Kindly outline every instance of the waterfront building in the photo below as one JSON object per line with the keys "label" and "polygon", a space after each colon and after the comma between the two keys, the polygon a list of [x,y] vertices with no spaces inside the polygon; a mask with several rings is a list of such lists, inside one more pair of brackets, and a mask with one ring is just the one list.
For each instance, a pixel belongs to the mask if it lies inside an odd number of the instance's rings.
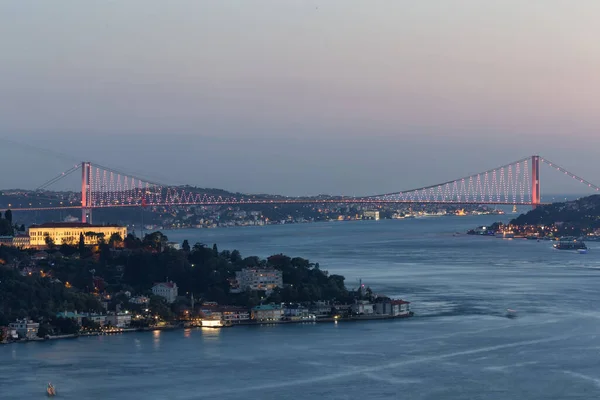
{"label": "waterfront building", "polygon": [[410,302],[402,300],[385,300],[382,302],[377,302],[375,305],[375,312],[380,315],[401,316],[410,314]]}
{"label": "waterfront building", "polygon": [[31,320],[23,319],[9,324],[9,329],[15,330],[17,334],[21,337],[29,339],[33,339],[37,337],[39,327],[39,323],[34,322]]}
{"label": "waterfront building", "polygon": [[378,220],[380,219],[380,215],[379,211],[368,210],[363,212],[363,218],[365,219]]}
{"label": "waterfront building", "polygon": [[272,268],[245,268],[240,271],[236,272],[236,279],[232,286],[238,291],[253,290],[260,290],[268,292],[272,291],[274,288],[283,286],[282,271]]}
{"label": "waterfront building", "polygon": [[105,325],[107,321],[107,317],[106,315],[98,314],[88,314],[86,318],[88,318],[90,321],[95,323],[101,326],[103,326]]}
{"label": "waterfront building", "polygon": [[78,326],[82,324],[82,319],[88,315],[84,314],[81,314],[76,311],[72,312],[64,311],[65,312],[60,312],[56,314],[57,319],[58,318],[66,318],[73,319],[77,322]]}
{"label": "waterfront building", "polygon": [[94,225],[86,223],[69,223],[63,222],[61,223],[47,223],[31,226],[28,231],[30,240],[30,245],[33,247],[42,248],[47,246],[46,241],[49,237],[55,245],[60,245],[64,243],[75,245],[79,243],[80,235],[84,234],[84,241],[85,245],[97,245],[102,238],[107,242],[113,234],[117,234],[124,239],[127,235],[127,228],[122,226],[114,225]]}
{"label": "waterfront building", "polygon": [[152,288],[152,292],[154,295],[162,297],[166,299],[167,303],[171,304],[175,301],[178,295],[178,288],[176,283],[170,281],[168,282],[155,283]]}
{"label": "waterfront building", "polygon": [[124,328],[129,326],[131,322],[131,314],[125,313],[115,313],[106,316],[106,323],[109,324],[114,327],[120,328]]}
{"label": "waterfront building", "polygon": [[369,315],[374,313],[374,305],[368,301],[366,300],[358,300],[351,306],[352,313],[356,314],[360,314]]}
{"label": "waterfront building", "polygon": [[323,318],[327,317],[331,315],[332,306],[329,302],[323,301],[318,301],[313,304],[312,304],[310,308],[310,312],[315,315],[316,315],[317,318]]}
{"label": "waterfront building", "polygon": [[252,308],[251,316],[253,320],[260,321],[280,321],[284,313],[283,308],[279,305],[271,304],[266,305],[260,305]]}
{"label": "waterfront building", "polygon": [[308,308],[298,304],[292,304],[294,305],[289,305],[284,308],[284,316],[288,319],[295,320],[304,319],[309,317],[309,312]]}
{"label": "waterfront building", "polygon": [[7,343],[10,341],[14,340],[18,340],[18,335],[16,330],[8,327],[4,326],[0,327],[0,343]]}
{"label": "waterfront building", "polygon": [[222,315],[222,320],[228,325],[237,324],[251,320],[250,319],[250,313],[248,309],[243,307],[224,306],[221,311]]}

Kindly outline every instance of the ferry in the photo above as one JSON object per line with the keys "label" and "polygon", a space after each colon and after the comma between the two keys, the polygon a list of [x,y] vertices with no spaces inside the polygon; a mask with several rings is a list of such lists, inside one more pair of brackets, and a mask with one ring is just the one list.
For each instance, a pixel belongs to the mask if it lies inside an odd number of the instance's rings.
{"label": "ferry", "polygon": [[562,241],[562,240],[552,246],[558,250],[575,250],[579,252],[585,252],[587,251],[587,247],[583,241]]}

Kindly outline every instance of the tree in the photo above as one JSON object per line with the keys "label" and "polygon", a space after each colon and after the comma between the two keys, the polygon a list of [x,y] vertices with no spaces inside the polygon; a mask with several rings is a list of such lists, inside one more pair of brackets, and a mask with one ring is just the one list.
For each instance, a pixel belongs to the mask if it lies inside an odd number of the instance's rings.
{"label": "tree", "polygon": [[234,250],[231,252],[230,259],[233,264],[241,263],[242,259],[240,252],[238,250]]}
{"label": "tree", "polygon": [[189,253],[190,251],[190,247],[189,243],[187,239],[185,239],[182,244],[182,248],[184,251]]}
{"label": "tree", "polygon": [[5,218],[12,226],[12,212],[9,208],[5,213]]}
{"label": "tree", "polygon": [[217,255],[218,257],[219,251],[218,253],[218,248],[216,242],[214,245],[213,243],[213,251],[216,257]]}
{"label": "tree", "polygon": [[78,246],[78,248],[81,256],[85,251],[85,238],[83,232],[81,232],[80,235]]}
{"label": "tree", "polygon": [[53,249],[55,248],[55,244],[53,239],[48,235],[46,235],[44,239],[46,245],[49,249]]}
{"label": "tree", "polygon": [[123,243],[123,239],[120,234],[115,232],[110,236],[109,241],[108,243],[110,247],[114,248],[117,247],[121,247],[122,243]]}
{"label": "tree", "polygon": [[23,224],[21,224],[19,231],[24,232],[26,231],[25,225]]}

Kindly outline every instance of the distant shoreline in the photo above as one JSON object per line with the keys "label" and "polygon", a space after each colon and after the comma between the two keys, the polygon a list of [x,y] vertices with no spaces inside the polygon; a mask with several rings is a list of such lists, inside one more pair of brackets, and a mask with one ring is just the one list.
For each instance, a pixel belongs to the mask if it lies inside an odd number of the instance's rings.
{"label": "distant shoreline", "polygon": [[330,317],[311,320],[291,320],[269,321],[248,321],[227,325],[212,327],[203,327],[199,325],[169,325],[160,327],[138,328],[125,328],[119,329],[109,332],[94,332],[78,334],[73,334],[50,336],[46,338],[22,339],[14,341],[0,342],[0,344],[6,345],[22,343],[43,342],[58,340],[75,339],[84,337],[110,336],[119,334],[141,332],[167,331],[191,329],[195,328],[215,330],[216,329],[230,328],[238,326],[266,326],[296,324],[311,324],[324,323],[355,322],[393,320],[407,319],[413,317],[414,313],[410,311],[410,314],[397,316],[383,315],[370,315],[356,316],[349,318],[338,318]]}

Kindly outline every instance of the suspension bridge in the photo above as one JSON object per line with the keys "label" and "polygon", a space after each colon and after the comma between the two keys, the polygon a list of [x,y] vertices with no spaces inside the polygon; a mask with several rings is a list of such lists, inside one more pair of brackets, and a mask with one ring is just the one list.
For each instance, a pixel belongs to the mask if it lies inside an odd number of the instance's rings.
{"label": "suspension bridge", "polygon": [[306,197],[232,195],[227,196],[203,192],[187,186],[170,186],[154,182],[89,162],[81,162],[43,184],[37,190],[43,190],[78,171],[81,171],[81,197],[76,202],[63,205],[40,207],[31,207],[10,208],[14,211],[34,211],[68,209],[81,209],[83,222],[91,222],[92,209],[116,207],[152,207],[161,206],[172,207],[197,205],[201,206],[279,204],[321,204],[325,203],[348,204],[408,204],[413,203],[426,204],[497,205],[525,205],[535,207],[542,204],[540,188],[540,165],[544,164],[578,182],[596,192],[600,192],[600,187],[537,155],[533,155],[502,166],[457,179],[416,189],[361,197],[330,196]]}

